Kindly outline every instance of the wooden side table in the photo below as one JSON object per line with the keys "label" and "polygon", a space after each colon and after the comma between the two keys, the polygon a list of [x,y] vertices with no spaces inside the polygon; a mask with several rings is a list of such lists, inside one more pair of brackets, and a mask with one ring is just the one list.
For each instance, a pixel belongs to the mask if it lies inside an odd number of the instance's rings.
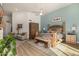
{"label": "wooden side table", "polygon": [[75,44],[76,44],[76,35],[66,35],[66,43]]}

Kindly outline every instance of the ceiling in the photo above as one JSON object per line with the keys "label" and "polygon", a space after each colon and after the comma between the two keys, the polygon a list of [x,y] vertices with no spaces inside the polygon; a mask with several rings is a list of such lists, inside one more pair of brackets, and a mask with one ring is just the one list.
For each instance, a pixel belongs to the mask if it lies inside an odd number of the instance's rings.
{"label": "ceiling", "polygon": [[60,8],[64,7],[68,5],[70,5],[70,3],[3,3],[2,5],[5,11],[8,12],[13,12],[20,11],[33,12],[40,12],[40,9],[42,9],[44,14],[46,14],[50,12],[52,12]]}

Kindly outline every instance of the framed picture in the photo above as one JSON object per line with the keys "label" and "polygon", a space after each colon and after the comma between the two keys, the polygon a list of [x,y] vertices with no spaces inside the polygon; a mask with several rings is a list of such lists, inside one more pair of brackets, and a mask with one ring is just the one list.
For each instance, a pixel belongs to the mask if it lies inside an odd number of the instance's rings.
{"label": "framed picture", "polygon": [[17,24],[18,28],[22,28],[22,24]]}
{"label": "framed picture", "polygon": [[62,20],[61,17],[54,17],[53,21],[61,21]]}

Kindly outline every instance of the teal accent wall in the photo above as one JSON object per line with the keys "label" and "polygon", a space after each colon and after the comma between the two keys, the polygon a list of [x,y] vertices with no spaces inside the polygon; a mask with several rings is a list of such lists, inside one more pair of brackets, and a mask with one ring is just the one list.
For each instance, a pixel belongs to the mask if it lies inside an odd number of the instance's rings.
{"label": "teal accent wall", "polygon": [[[72,29],[71,29],[74,23],[77,27],[77,42],[79,42],[79,4],[72,4],[70,5],[69,5],[65,7],[60,9],[53,12],[51,12],[45,15],[41,16],[41,30],[44,26],[45,27],[47,31],[48,27],[48,24],[52,24],[51,25],[54,23],[53,20],[54,17],[61,17],[63,21],[64,20],[66,23],[66,32],[71,32]],[[57,24],[58,24],[58,23],[57,22]]]}

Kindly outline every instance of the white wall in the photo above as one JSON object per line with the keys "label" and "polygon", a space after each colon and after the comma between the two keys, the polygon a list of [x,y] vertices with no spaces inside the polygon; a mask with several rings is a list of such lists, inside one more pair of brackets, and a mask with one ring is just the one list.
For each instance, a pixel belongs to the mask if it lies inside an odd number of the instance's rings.
{"label": "white wall", "polygon": [[11,16],[3,16],[4,23],[4,27],[5,26],[3,30],[4,34],[4,36],[5,36],[11,32],[11,23],[6,22],[11,20],[10,17]]}
{"label": "white wall", "polygon": [[39,31],[41,29],[40,26],[40,15],[36,15],[35,13],[27,12],[13,12],[12,17],[12,22],[13,32],[17,32],[16,28],[17,26],[17,24],[23,24],[22,32],[27,32],[27,37],[29,37],[29,23],[30,21],[28,20],[33,20],[30,22],[38,23],[39,25]]}

